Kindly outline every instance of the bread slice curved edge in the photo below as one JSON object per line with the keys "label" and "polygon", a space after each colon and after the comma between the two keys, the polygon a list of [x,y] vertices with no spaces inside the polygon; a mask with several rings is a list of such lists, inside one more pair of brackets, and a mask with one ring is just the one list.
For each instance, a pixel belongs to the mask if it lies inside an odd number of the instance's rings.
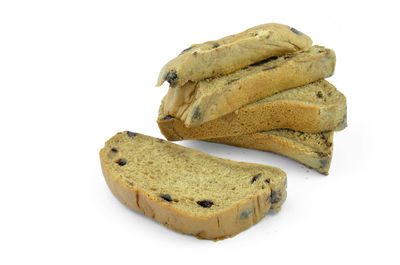
{"label": "bread slice curved edge", "polygon": [[[193,235],[200,239],[207,239],[216,241],[232,237],[258,223],[266,214],[271,208],[276,212],[281,210],[281,205],[285,202],[287,194],[286,192],[287,182],[286,180],[278,186],[272,190],[268,188],[254,196],[245,199],[235,204],[223,211],[207,217],[195,216],[181,210],[157,202],[150,198],[143,190],[138,187],[130,187],[117,177],[113,175],[107,167],[104,159],[105,147],[100,152],[100,158],[102,171],[106,182],[113,195],[121,202],[129,208],[155,220],[162,224],[179,233]],[[251,218],[240,218],[243,213],[248,209],[254,209]],[[271,192],[279,194],[279,201],[270,203]],[[250,164],[244,162],[239,164]]]}

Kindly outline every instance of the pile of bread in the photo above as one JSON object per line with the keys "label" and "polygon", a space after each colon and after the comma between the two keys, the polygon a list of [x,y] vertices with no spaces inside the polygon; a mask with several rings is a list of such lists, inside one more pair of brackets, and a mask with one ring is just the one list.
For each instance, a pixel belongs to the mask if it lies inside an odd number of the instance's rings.
{"label": "pile of bread", "polygon": [[346,99],[335,87],[323,79],[333,75],[335,64],[335,54],[332,50],[319,46],[312,46],[311,38],[295,29],[281,24],[264,24],[222,39],[192,46],[186,49],[177,57],[165,65],[159,76],[158,85],[162,85],[165,80],[169,82],[170,88],[159,109],[158,126],[169,141],[129,131],[118,133],[106,142],[100,153],[100,157],[103,174],[111,191],[126,206],[145,215],[178,232],[194,235],[199,238],[217,240],[234,236],[261,220],[269,210],[279,211],[287,196],[287,176],[282,170],[265,165],[237,162],[216,157],[169,142],[186,139],[196,139],[274,152],[294,159],[324,174],[328,174],[332,155],[333,132],[346,127]]}
{"label": "pile of bread", "polygon": [[157,86],[162,85],[164,81],[169,82],[170,87],[159,109],[158,125],[163,135],[169,140],[197,139],[278,153],[296,160],[324,174],[328,174],[332,156],[333,140],[333,132],[346,128],[346,98],[334,86],[324,79],[334,74],[336,56],[333,50],[320,46],[312,46],[312,39],[296,29],[285,25],[270,23],[251,28],[243,32],[220,39],[190,46],[163,67],[159,75]]}

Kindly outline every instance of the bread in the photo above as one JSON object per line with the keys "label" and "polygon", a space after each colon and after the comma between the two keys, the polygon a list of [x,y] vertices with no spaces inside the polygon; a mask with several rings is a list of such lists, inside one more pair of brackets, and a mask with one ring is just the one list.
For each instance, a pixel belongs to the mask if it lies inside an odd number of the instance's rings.
{"label": "bread", "polygon": [[216,119],[237,109],[247,104],[255,102],[283,90],[307,84],[317,80],[331,76],[334,72],[335,60],[335,53],[331,50],[318,46],[313,46],[311,49],[279,57],[273,57],[227,75],[222,76],[211,80],[204,80],[197,83],[188,82],[184,87],[170,87],[166,97],[163,111],[165,115],[171,115],[183,121],[187,127],[198,126],[208,121]]}
{"label": "bread", "polygon": [[207,78],[229,73],[269,57],[290,53],[309,48],[312,44],[312,40],[309,37],[295,29],[285,25],[270,23],[251,28],[241,33],[233,35],[217,40],[194,45],[182,51],[180,55],[169,62],[162,68],[156,85],[159,86],[166,80],[172,85],[181,86],[190,81],[195,82]]}
{"label": "bread", "polygon": [[276,130],[267,131],[246,135],[208,139],[207,141],[260,150],[272,152],[286,156],[295,160],[305,165],[310,168],[313,168],[319,172],[328,175],[332,157],[333,145],[333,132],[306,133],[285,129],[278,129]]}
{"label": "bread", "polygon": [[205,139],[249,134],[269,130],[284,128],[305,132],[318,132],[325,131],[340,130],[346,127],[346,98],[331,84],[328,81],[320,80],[307,85],[287,90],[265,98],[257,102],[245,106],[235,111],[217,119],[207,122],[199,126],[189,128],[185,127],[184,123],[178,119],[163,113],[163,106],[161,105],[157,122],[162,133],[167,139],[172,141],[186,139]]}
{"label": "bread", "polygon": [[217,158],[193,149],[187,148],[159,139],[131,132],[123,132],[117,134],[105,143],[104,147],[100,152],[101,165],[105,179],[112,192],[119,200],[130,208],[156,220],[174,230],[186,234],[194,235],[199,238],[216,240],[230,237],[248,228],[259,221],[271,208],[278,212],[286,197],[286,174],[279,169],[262,165],[236,162],[229,160]]}

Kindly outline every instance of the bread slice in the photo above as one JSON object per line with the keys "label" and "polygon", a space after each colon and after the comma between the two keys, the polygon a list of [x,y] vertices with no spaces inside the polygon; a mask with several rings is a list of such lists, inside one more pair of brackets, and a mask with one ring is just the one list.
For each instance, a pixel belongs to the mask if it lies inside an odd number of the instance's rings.
{"label": "bread slice", "polygon": [[229,160],[217,158],[193,149],[184,147],[159,139],[131,132],[120,132],[106,142],[104,147],[100,152],[101,165],[106,182],[113,193],[119,200],[130,208],[142,213],[179,232],[194,235],[200,238],[216,240],[232,236],[248,228],[259,221],[271,208],[278,212],[286,197],[286,174],[279,169],[262,165],[236,162]]}
{"label": "bread slice", "polygon": [[335,87],[325,80],[320,80],[313,83],[303,86],[287,90],[265,98],[259,101],[245,106],[235,111],[217,119],[208,122],[196,127],[185,127],[184,123],[178,119],[163,113],[163,104],[161,104],[158,120],[157,122],[162,133],[168,140],[199,139],[205,139],[249,134],[269,130],[284,128],[305,132],[318,132],[325,131],[340,130],[346,127],[346,99],[344,95],[338,91]]}
{"label": "bread slice", "polygon": [[172,85],[181,86],[190,81],[199,81],[203,79],[229,73],[272,56],[277,56],[309,48],[312,44],[312,40],[309,37],[297,30],[288,26],[274,23],[270,23],[251,28],[241,33],[225,37],[221,39],[194,45],[186,49],[177,57],[169,62],[162,68],[156,85],[159,86],[166,80]]}
{"label": "bread slice", "polygon": [[212,142],[225,144],[259,150],[272,152],[286,156],[299,162],[310,168],[312,168],[323,174],[328,175],[332,157],[333,145],[333,138],[334,132],[305,133],[286,129],[278,129],[276,130],[267,131],[246,135],[208,139],[207,141]]}
{"label": "bread slice", "polygon": [[163,112],[167,115],[173,116],[183,121],[187,127],[192,127],[200,125],[208,121],[216,119],[237,109],[247,104],[255,102],[283,90],[307,84],[317,80],[331,76],[333,74],[335,65],[335,53],[331,50],[318,46],[314,46],[308,50],[278,57],[272,57],[264,61],[249,66],[227,75],[221,76],[217,78],[200,81],[196,83],[190,82],[182,87],[170,87],[166,97]]}

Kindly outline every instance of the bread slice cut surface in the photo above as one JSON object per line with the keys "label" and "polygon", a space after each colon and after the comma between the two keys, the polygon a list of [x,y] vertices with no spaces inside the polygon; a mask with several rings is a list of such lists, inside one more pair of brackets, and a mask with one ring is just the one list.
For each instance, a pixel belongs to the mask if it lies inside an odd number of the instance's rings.
{"label": "bread slice cut surface", "polygon": [[130,208],[140,212],[179,232],[194,235],[200,238],[217,240],[232,236],[258,222],[271,208],[278,211],[286,197],[286,174],[279,169],[262,165],[243,163],[217,158],[193,149],[184,147],[156,138],[130,132],[122,132],[111,138],[100,152],[101,163],[106,182],[115,196]]}
{"label": "bread slice cut surface", "polygon": [[224,137],[209,139],[208,141],[253,149],[272,152],[286,156],[299,162],[310,168],[312,168],[323,174],[327,175],[328,174],[331,162],[333,149],[333,138],[334,132],[330,131],[326,132],[312,133],[304,133],[299,131],[295,131],[287,129],[278,129],[275,130],[260,132],[252,134],[228,137]]}
{"label": "bread slice cut surface", "polygon": [[284,90],[308,84],[317,80],[331,76],[334,71],[336,58],[334,51],[320,46],[314,46],[307,50],[278,57],[272,57],[236,71],[216,78],[203,80],[195,83],[189,82],[181,87],[170,87],[165,99],[163,111],[166,115],[170,115],[178,118],[184,122],[187,127],[194,127],[227,114],[247,104],[252,103]]}
{"label": "bread slice cut surface", "polygon": [[163,111],[163,103],[161,103],[158,120],[158,124],[161,131],[168,140],[199,139],[204,139],[242,135],[283,128],[306,132],[315,132],[340,130],[346,127],[347,121],[346,100],[345,96],[326,80],[318,80],[318,81],[302,86],[283,91],[254,103],[249,104],[233,112],[195,127],[186,127],[182,121],[170,115],[166,115]]}

